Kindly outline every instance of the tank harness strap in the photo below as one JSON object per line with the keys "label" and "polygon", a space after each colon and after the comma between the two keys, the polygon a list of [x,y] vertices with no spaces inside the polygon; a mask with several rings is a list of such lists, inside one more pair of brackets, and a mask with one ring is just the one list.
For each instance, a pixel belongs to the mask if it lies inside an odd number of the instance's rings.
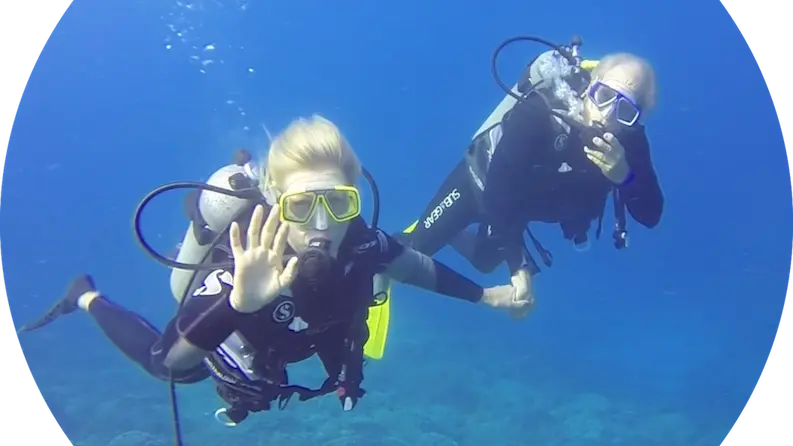
{"label": "tank harness strap", "polygon": [[[553,257],[552,253],[545,248],[541,244],[532,233],[527,224],[525,231],[528,236],[532,242],[534,249],[539,253],[542,260],[546,267],[551,267],[553,263]],[[524,243],[524,249],[528,256],[528,250]]]}
{"label": "tank harness strap", "polygon": [[293,385],[282,387],[278,399],[278,406],[280,410],[283,410],[294,395],[297,395],[300,402],[305,401],[332,393],[337,390],[337,381],[332,377],[328,377],[322,385],[322,386],[316,389],[312,389],[301,386]]}
{"label": "tank harness strap", "polygon": [[626,229],[626,206],[620,195],[619,188],[614,187],[612,192],[615,217],[615,229],[613,233],[613,237],[615,246],[618,250],[626,248],[628,245],[628,233]]}
{"label": "tank harness strap", "polygon": [[193,233],[196,240],[202,246],[207,244],[214,240],[216,234],[210,230],[207,223],[199,211],[200,190],[193,190],[184,197],[183,208],[186,216],[192,223]]}
{"label": "tank harness strap", "polygon": [[523,243],[524,267],[526,268],[531,276],[533,276],[537,274],[541,271],[526,245],[524,238]]}

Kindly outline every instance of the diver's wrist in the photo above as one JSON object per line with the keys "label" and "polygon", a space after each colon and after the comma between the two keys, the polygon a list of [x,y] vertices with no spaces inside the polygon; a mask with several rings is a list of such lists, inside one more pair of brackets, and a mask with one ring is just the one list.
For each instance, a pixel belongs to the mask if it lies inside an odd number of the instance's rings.
{"label": "diver's wrist", "polygon": [[627,173],[623,178],[618,184],[620,186],[625,186],[631,183],[632,181],[635,177],[635,175],[633,171],[629,169]]}
{"label": "diver's wrist", "polygon": [[236,292],[233,290],[230,294],[228,299],[230,304],[231,308],[240,313],[250,314],[256,312],[262,307],[256,303],[251,299],[245,297],[242,293]]}
{"label": "diver's wrist", "polygon": [[612,170],[610,177],[611,181],[619,186],[625,185],[631,181],[633,177],[632,171],[627,164],[617,169]]}

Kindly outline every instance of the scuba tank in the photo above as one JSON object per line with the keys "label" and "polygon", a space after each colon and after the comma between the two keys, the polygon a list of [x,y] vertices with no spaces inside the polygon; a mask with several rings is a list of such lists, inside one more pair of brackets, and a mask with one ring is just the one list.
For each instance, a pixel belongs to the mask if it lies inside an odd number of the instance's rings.
{"label": "scuba tank", "polygon": [[[244,150],[237,150],[232,164],[222,167],[211,175],[207,182],[178,181],[165,184],[149,192],[140,202],[135,210],[132,223],[135,237],[142,250],[154,260],[172,269],[171,284],[175,299],[181,304],[187,294],[192,277],[201,271],[206,272],[221,269],[233,268],[234,263],[231,259],[219,262],[206,262],[206,258],[211,254],[213,248],[222,243],[232,222],[249,216],[256,204],[268,204],[271,200],[264,196],[258,186],[258,169],[252,161],[249,153]],[[156,197],[166,192],[178,189],[189,189],[193,191],[184,199],[184,211],[190,222],[188,228],[175,259],[162,255],[146,241],[141,228],[141,222],[144,209]],[[183,271],[186,275],[187,279],[181,277]]]}
{"label": "scuba tank", "polygon": [[[506,95],[480,127],[473,135],[474,139],[490,128],[501,122],[505,114],[519,101],[524,99],[531,90],[552,90],[554,97],[570,106],[577,106],[575,98],[580,95],[589,81],[589,72],[597,63],[593,61],[582,60],[580,56],[580,47],[583,41],[578,37],[574,37],[569,46],[559,46],[540,38],[527,36],[519,36],[504,41],[494,52],[491,63],[491,71],[498,85],[505,91]],[[503,84],[498,74],[496,66],[497,58],[503,48],[514,42],[523,40],[544,44],[553,48],[540,54],[528,63],[521,79],[510,88]]]}
{"label": "scuba tank", "polygon": [[[518,36],[505,41],[495,50],[491,63],[491,69],[497,83],[506,94],[473,135],[472,141],[464,155],[470,176],[475,186],[477,200],[481,200],[481,194],[484,189],[491,159],[502,134],[500,125],[507,113],[520,101],[524,100],[532,91],[538,91],[566,110],[565,115],[574,115],[581,112],[582,102],[579,96],[589,81],[589,70],[596,64],[592,61],[582,61],[579,53],[582,42],[580,38],[574,37],[569,46],[559,46],[540,38],[528,36]],[[497,57],[502,49],[510,44],[522,40],[540,43],[552,48],[537,56],[528,63],[521,78],[510,88],[501,81],[496,68]],[[566,124],[568,119],[562,118]]]}
{"label": "scuba tank", "polygon": [[[472,140],[474,140],[488,130],[501,123],[505,114],[514,107],[518,100],[512,95],[506,94],[499,104],[495,108],[472,137]],[[511,92],[516,95],[520,94],[519,89],[520,83],[516,83],[511,89]]]}
{"label": "scuba tank", "polygon": [[[260,199],[238,197],[205,190],[194,190],[185,198],[185,212],[189,220],[188,227],[176,257],[176,262],[194,265],[202,262],[214,246],[213,240],[228,228],[234,217],[246,209],[252,209]],[[243,151],[238,151],[237,159],[234,163],[221,167],[210,176],[206,184],[232,191],[237,191],[255,188],[258,183],[258,170],[250,160],[250,155]],[[191,283],[194,276],[194,270],[172,268],[170,286],[174,298],[179,301],[197,285]]]}

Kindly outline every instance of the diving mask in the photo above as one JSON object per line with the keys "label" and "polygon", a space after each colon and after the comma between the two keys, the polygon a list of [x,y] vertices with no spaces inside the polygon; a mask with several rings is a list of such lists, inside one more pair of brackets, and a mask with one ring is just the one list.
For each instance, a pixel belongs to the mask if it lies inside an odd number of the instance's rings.
{"label": "diving mask", "polygon": [[326,226],[328,217],[338,223],[347,222],[359,216],[361,211],[361,203],[360,194],[357,188],[349,186],[335,186],[330,188],[314,189],[308,189],[296,192],[284,193],[279,200],[281,211],[281,221],[299,224],[308,224],[313,218],[319,226]]}
{"label": "diving mask", "polygon": [[587,92],[588,97],[592,102],[601,112],[606,120],[612,120],[627,127],[632,127],[639,119],[641,115],[641,108],[634,99],[624,94],[600,81],[596,80],[590,87]]}

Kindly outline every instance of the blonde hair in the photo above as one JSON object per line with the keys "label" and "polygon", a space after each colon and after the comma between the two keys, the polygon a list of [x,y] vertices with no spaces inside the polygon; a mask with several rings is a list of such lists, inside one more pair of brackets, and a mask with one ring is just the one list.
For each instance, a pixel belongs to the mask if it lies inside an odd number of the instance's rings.
{"label": "blonde hair", "polygon": [[315,114],[308,118],[299,118],[292,121],[285,130],[272,140],[267,158],[267,165],[263,172],[262,185],[266,187],[272,187],[283,192],[284,178],[292,172],[299,170],[308,170],[318,168],[340,168],[349,186],[354,185],[361,172],[361,165],[357,156],[342,133],[334,123],[323,117]]}
{"label": "blonde hair", "polygon": [[617,66],[624,65],[628,65],[633,69],[636,74],[631,83],[635,86],[637,94],[636,99],[641,107],[645,109],[650,110],[654,108],[656,104],[657,88],[655,72],[647,60],[629,53],[615,53],[604,56],[592,72],[592,78],[601,78],[607,73]]}

